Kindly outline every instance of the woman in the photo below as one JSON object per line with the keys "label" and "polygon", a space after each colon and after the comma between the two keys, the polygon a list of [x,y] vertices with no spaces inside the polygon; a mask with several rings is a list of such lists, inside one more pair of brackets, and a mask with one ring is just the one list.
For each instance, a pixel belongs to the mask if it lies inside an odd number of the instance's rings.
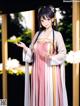
{"label": "woman", "polygon": [[[43,6],[43,7],[39,9],[38,16],[39,23],[40,27],[39,31],[37,32],[36,33],[29,48],[25,46],[25,44],[21,42],[18,44],[17,44],[18,46],[23,48],[23,53],[25,62],[28,63],[32,61],[33,61],[32,67],[31,84],[31,98],[30,105],[33,106],[68,106],[66,90],[65,85],[65,76],[64,63],[66,54],[66,50],[64,42],[62,36],[60,32],[54,30],[54,25],[55,15],[55,11],[53,7],[51,6]],[[28,106],[27,103],[26,106]]]}

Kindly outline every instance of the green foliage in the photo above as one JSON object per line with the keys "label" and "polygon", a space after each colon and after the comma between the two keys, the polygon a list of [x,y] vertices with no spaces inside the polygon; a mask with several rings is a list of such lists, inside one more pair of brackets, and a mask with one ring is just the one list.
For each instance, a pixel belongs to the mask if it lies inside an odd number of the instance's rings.
{"label": "green foliage", "polygon": [[21,37],[17,37],[14,41],[14,39],[8,39],[8,42],[13,43],[17,43],[21,41]]}
{"label": "green foliage", "polygon": [[2,70],[0,70],[0,74],[2,74]]}
{"label": "green foliage", "polygon": [[8,39],[8,42],[13,43],[15,43],[24,42],[28,47],[31,42],[31,30],[26,28],[25,30],[24,28],[24,31],[21,36],[17,37],[15,38],[17,39]]}
{"label": "green foliage", "polygon": [[63,20],[62,18],[58,24],[58,29],[62,34],[66,45],[67,51],[68,53],[72,48],[72,6],[70,3],[70,6],[69,4],[67,8],[64,8],[64,6],[60,8],[61,12],[61,15],[63,16]]}
{"label": "green foliage", "polygon": [[[17,13],[13,14],[14,16],[14,18],[11,17],[9,13],[8,16],[8,42],[13,43],[24,42],[28,47],[31,42],[31,31],[28,27],[27,25],[27,28],[24,28],[22,24],[20,24],[20,21],[23,21],[24,18],[21,13]],[[13,35],[17,38],[15,39],[11,39],[9,38],[13,36]],[[1,36],[0,37],[0,41],[2,41]],[[0,36],[1,34],[1,28],[0,30]]]}
{"label": "green foliage", "polygon": [[21,41],[24,42],[28,47],[31,42],[31,30],[26,28],[25,27],[25,31],[24,29],[22,36],[21,34]]}
{"label": "green foliage", "polygon": [[[12,35],[15,35],[16,36],[16,40],[13,40],[14,41],[8,40],[9,42],[17,43],[17,42],[24,42],[26,45],[29,46],[30,43],[31,43],[31,30],[28,28],[28,25],[27,28],[25,28],[20,24],[20,21],[23,21],[24,18],[21,13],[16,13],[14,14],[14,20],[12,20],[12,22],[14,26],[16,24],[17,26],[12,27],[14,28],[14,31]],[[15,29],[18,28],[18,30]],[[16,28],[15,27],[16,27]],[[19,30],[19,31],[18,30]],[[10,36],[11,36],[11,35]]]}

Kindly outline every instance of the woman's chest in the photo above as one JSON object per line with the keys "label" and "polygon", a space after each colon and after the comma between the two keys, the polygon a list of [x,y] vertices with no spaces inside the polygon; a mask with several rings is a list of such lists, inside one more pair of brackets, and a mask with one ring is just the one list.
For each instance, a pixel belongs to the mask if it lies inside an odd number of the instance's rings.
{"label": "woman's chest", "polygon": [[53,33],[48,33],[50,34],[45,33],[41,33],[38,38],[37,41],[38,42],[43,43],[47,42],[51,42],[52,44],[53,40]]}

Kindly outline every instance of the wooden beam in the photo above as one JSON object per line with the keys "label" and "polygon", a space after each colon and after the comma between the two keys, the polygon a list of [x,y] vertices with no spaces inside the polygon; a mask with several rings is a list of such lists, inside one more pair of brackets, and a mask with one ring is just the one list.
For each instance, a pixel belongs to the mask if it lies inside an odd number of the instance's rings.
{"label": "wooden beam", "polygon": [[[73,2],[73,8],[72,6],[73,10],[73,50],[75,51],[79,50],[79,46],[80,42],[79,40],[80,36],[80,3],[78,2]],[[73,64],[73,106],[79,106],[79,64]]]}
{"label": "wooden beam", "polygon": [[6,69],[7,55],[7,15],[2,15],[2,56],[3,70],[2,80],[3,88],[3,99],[7,99],[7,74]]}

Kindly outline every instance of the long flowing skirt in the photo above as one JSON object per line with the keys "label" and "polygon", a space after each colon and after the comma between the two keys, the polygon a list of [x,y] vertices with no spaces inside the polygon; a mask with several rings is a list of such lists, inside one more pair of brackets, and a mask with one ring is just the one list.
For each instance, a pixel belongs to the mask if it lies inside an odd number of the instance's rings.
{"label": "long flowing skirt", "polygon": [[61,73],[61,67],[59,66],[48,66],[48,64],[46,64],[45,60],[40,59],[38,54],[37,56],[36,54],[36,61],[34,62],[32,74],[31,81],[31,106],[68,106],[67,99],[65,84],[65,81],[63,77],[66,75],[63,76],[62,74],[64,73]]}
{"label": "long flowing skirt", "polygon": [[63,67],[60,65],[54,65],[50,66],[47,62],[45,57],[44,59],[46,53],[48,52],[48,46],[47,44],[49,43],[42,43],[44,44],[38,43],[35,45],[34,52],[34,61],[35,59],[33,66],[31,80],[31,106],[68,106],[67,99],[66,89],[65,84],[65,72],[64,67]]}

